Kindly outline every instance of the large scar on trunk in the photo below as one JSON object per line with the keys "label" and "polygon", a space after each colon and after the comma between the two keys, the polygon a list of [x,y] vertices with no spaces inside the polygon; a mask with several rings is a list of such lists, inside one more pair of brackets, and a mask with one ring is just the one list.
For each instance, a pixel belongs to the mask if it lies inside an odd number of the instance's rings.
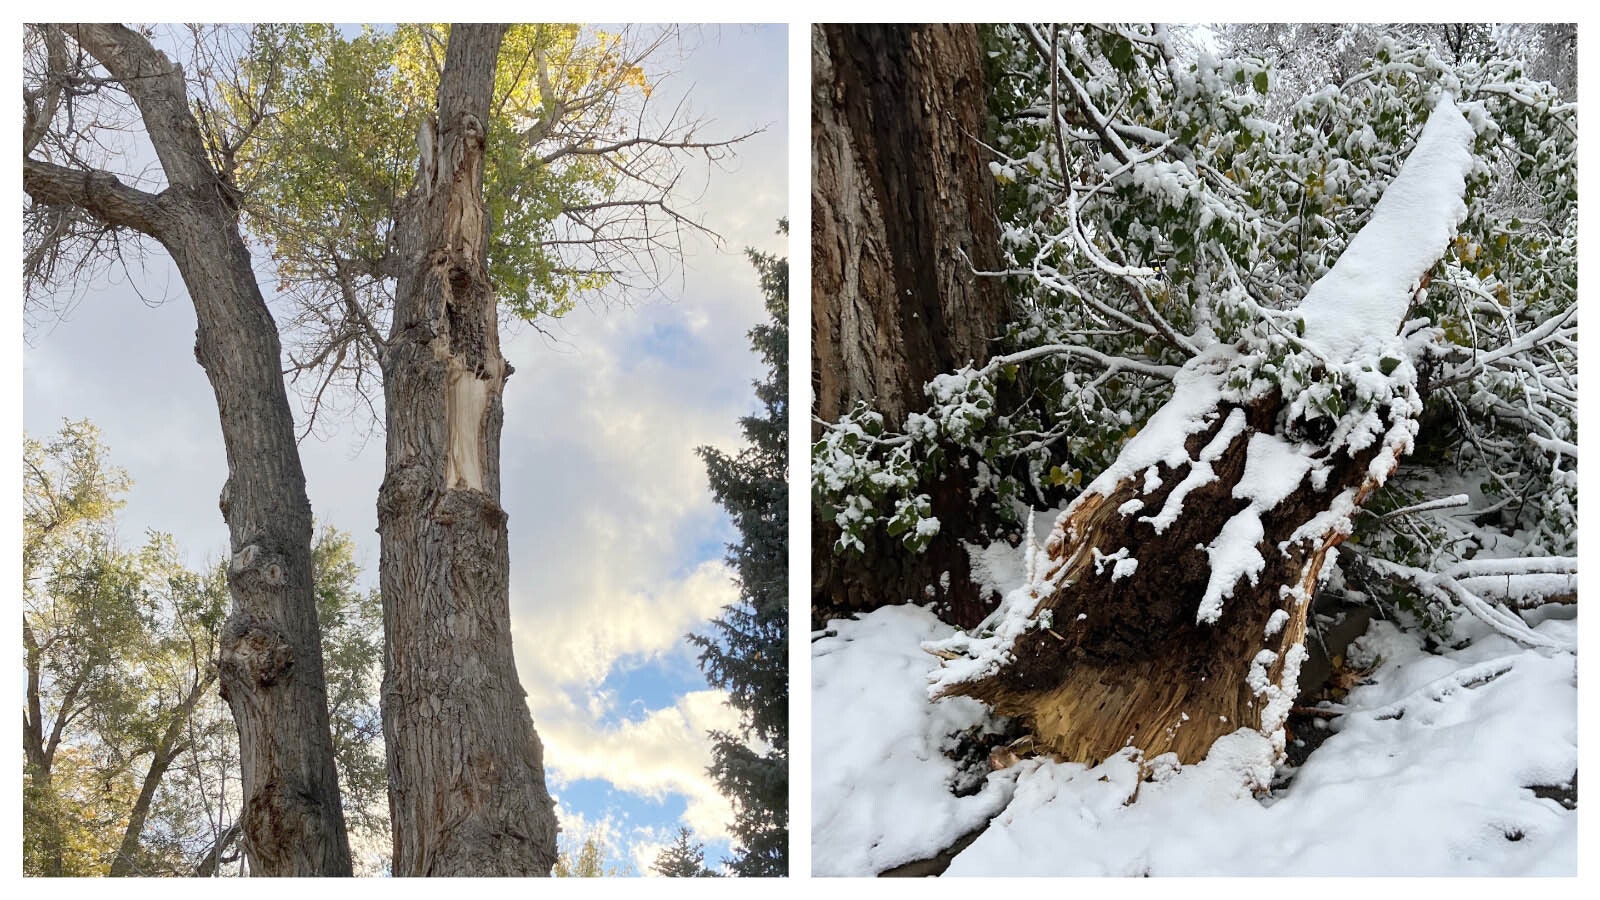
{"label": "large scar on trunk", "polygon": [[475,116],[464,114],[458,124],[460,157],[449,186],[441,248],[435,254],[435,272],[444,302],[439,311],[443,328],[436,329],[435,354],[446,366],[445,402],[447,441],[445,484],[450,489],[484,490],[487,448],[483,429],[491,392],[503,382],[505,365],[498,346],[493,289],[483,268],[484,212],[478,185],[481,181],[483,131]]}
{"label": "large scar on trunk", "polygon": [[446,418],[449,437],[446,471],[446,484],[451,488],[483,489],[483,466],[484,443],[481,437],[481,427],[488,401],[489,383],[466,368],[460,357],[452,357],[448,362],[448,386],[446,400]]}

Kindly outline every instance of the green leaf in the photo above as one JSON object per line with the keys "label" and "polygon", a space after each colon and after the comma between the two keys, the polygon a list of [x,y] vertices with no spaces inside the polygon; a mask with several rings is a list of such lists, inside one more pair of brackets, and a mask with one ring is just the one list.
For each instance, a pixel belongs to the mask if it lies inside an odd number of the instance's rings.
{"label": "green leaf", "polygon": [[1132,73],[1135,69],[1135,61],[1134,48],[1130,42],[1120,38],[1113,38],[1107,51],[1107,59],[1116,70],[1126,73]]}

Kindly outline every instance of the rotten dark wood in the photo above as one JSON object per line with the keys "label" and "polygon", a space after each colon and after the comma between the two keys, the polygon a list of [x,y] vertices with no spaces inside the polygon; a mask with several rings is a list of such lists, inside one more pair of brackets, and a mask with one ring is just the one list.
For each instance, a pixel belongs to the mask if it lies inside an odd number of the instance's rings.
{"label": "rotten dark wood", "polygon": [[[1214,623],[1196,619],[1212,571],[1206,548],[1247,502],[1232,495],[1245,469],[1246,449],[1254,433],[1275,433],[1283,401],[1276,394],[1244,407],[1246,426],[1211,464],[1217,478],[1187,494],[1179,518],[1160,534],[1142,517],[1160,509],[1191,466],[1160,467],[1161,487],[1146,495],[1143,471],[1122,480],[1108,494],[1081,498],[1046,546],[1049,570],[1065,568],[1058,589],[1040,599],[1039,611],[1050,610],[1051,627],[1026,630],[1014,643],[1011,661],[987,678],[953,687],[948,693],[975,697],[991,705],[997,714],[1024,718],[1039,747],[1067,759],[1095,765],[1128,745],[1141,749],[1147,758],[1173,751],[1185,765],[1201,760],[1217,738],[1243,727],[1261,728],[1264,700],[1247,682],[1251,663],[1263,649],[1277,654],[1266,674],[1278,685],[1288,651],[1303,642],[1308,605],[1283,590],[1296,586],[1307,599],[1313,595],[1325,553],[1344,538],[1332,531],[1278,549],[1345,489],[1358,488],[1358,504],[1372,490],[1368,469],[1378,445],[1351,457],[1341,453],[1325,461],[1331,471],[1323,487],[1316,488],[1309,477],[1262,518],[1264,537],[1257,547],[1267,564],[1254,583],[1241,576]],[[1131,575],[1115,579],[1113,565],[1095,566],[1093,548],[1108,555],[1125,546],[1142,562]],[[1209,427],[1190,436],[1186,445],[1191,460],[1215,437],[1235,407],[1220,403]],[[1282,608],[1289,618],[1272,636],[1265,633],[1269,617]],[[1143,501],[1140,511],[1124,514],[1118,508],[1133,500]]]}

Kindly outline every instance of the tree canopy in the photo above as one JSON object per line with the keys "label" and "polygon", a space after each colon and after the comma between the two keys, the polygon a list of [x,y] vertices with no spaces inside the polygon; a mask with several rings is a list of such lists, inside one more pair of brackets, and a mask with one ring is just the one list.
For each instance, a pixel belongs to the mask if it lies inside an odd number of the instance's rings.
{"label": "tree canopy", "polygon": [[[239,793],[237,734],[216,689],[216,653],[229,602],[223,562],[198,573],[186,567],[173,538],[152,531],[141,548],[125,549],[118,536],[117,514],[133,481],[115,465],[98,429],[88,421],[68,421],[50,440],[24,438],[24,516],[25,543],[23,631],[27,692],[24,710],[24,871],[31,875],[219,875],[222,863],[237,858]],[[350,535],[323,527],[313,547],[339,769],[354,829],[382,833],[387,830],[384,768],[376,706],[380,624],[376,591],[361,591]]]}
{"label": "tree canopy", "polygon": [[[397,274],[396,224],[416,175],[419,141],[431,148],[435,100],[450,29],[447,25],[394,26],[256,25],[236,77],[220,84],[208,119],[242,202],[247,230],[271,250],[280,291],[294,303],[286,327],[297,345],[293,366],[314,376],[305,391],[315,412],[334,386],[365,392],[392,312],[393,279]],[[484,195],[489,223],[488,272],[506,314],[531,323],[566,315],[582,297],[589,303],[642,299],[668,276],[686,230],[710,234],[684,204],[688,160],[695,156],[715,165],[740,138],[704,140],[697,135],[703,124],[681,107],[660,113],[649,104],[675,31],[632,27],[614,32],[573,24],[521,24],[508,26],[497,61],[485,146]]]}

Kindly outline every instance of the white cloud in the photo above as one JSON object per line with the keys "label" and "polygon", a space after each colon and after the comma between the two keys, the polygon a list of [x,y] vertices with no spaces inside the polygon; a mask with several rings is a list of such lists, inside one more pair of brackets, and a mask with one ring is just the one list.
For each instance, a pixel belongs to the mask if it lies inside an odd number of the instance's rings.
{"label": "white cloud", "polygon": [[674,841],[675,834],[667,834],[667,829],[652,829],[649,836],[631,845],[630,850],[633,868],[641,875],[647,877],[661,877],[651,867],[661,852]]}
{"label": "white cloud", "polygon": [[[746,268],[747,287],[707,291],[707,302],[647,309],[625,316],[569,323],[577,351],[537,355],[513,377],[507,399],[505,506],[511,511],[513,631],[522,679],[554,780],[603,778],[619,789],[656,798],[680,794],[688,805],[683,820],[701,834],[722,837],[733,814],[706,774],[711,759],[706,731],[737,726],[737,716],[718,691],[698,691],[609,729],[596,725],[624,699],[601,686],[619,666],[649,662],[694,666],[685,637],[739,598],[727,567],[717,558],[733,535],[709,494],[697,445],[737,446],[737,419],[751,404],[748,385],[757,368],[743,335],[759,314],[752,276]],[[691,335],[690,359],[627,356],[661,327]],[[515,393],[525,374],[539,389]],[[705,320],[685,325],[690,308]]]}
{"label": "white cloud", "polygon": [[631,868],[631,874],[647,877],[661,877],[651,868],[660,852],[677,840],[677,824],[666,824],[654,826],[623,824],[611,812],[596,818],[563,807],[557,797],[557,814],[561,823],[560,844],[574,853],[590,837],[597,842],[608,865],[625,865]]}
{"label": "white cloud", "polygon": [[579,685],[595,691],[617,663],[624,659],[652,659],[683,648],[683,635],[700,627],[726,605],[739,599],[725,565],[717,560],[701,563],[686,577],[651,591],[624,589],[603,572],[594,581],[595,590],[575,599],[599,601],[543,606],[519,618],[515,634],[522,652],[517,668],[530,688],[540,684]]}
{"label": "white cloud", "polygon": [[698,834],[710,839],[725,837],[733,814],[727,800],[718,793],[705,772],[711,761],[708,731],[733,729],[738,723],[738,715],[727,703],[723,692],[707,690],[687,693],[672,707],[653,711],[641,719],[625,721],[614,728],[598,730],[588,721],[569,719],[540,721],[539,730],[546,747],[546,762],[557,784],[585,778],[605,779],[619,789],[658,799],[669,793],[682,795],[688,804],[681,820]]}
{"label": "white cloud", "polygon": [[720,545],[735,537],[709,493],[697,446],[737,447],[737,419],[753,406],[749,382],[760,373],[744,334],[762,315],[753,269],[730,253],[729,276],[701,287],[694,300],[602,316],[582,312],[564,326],[571,346],[553,352],[535,335],[523,334],[506,349],[519,370],[508,386],[504,459],[505,506],[511,513],[513,631],[522,678],[552,773],[557,779],[604,778],[620,789],[659,798],[670,792],[686,798],[685,820],[704,835],[723,835],[732,813],[704,772],[711,761],[706,730],[735,727],[738,719],[719,692],[701,691],[608,729],[596,725],[624,700],[601,686],[619,666],[650,662],[693,667],[685,634],[700,630],[722,607],[738,600]]}

